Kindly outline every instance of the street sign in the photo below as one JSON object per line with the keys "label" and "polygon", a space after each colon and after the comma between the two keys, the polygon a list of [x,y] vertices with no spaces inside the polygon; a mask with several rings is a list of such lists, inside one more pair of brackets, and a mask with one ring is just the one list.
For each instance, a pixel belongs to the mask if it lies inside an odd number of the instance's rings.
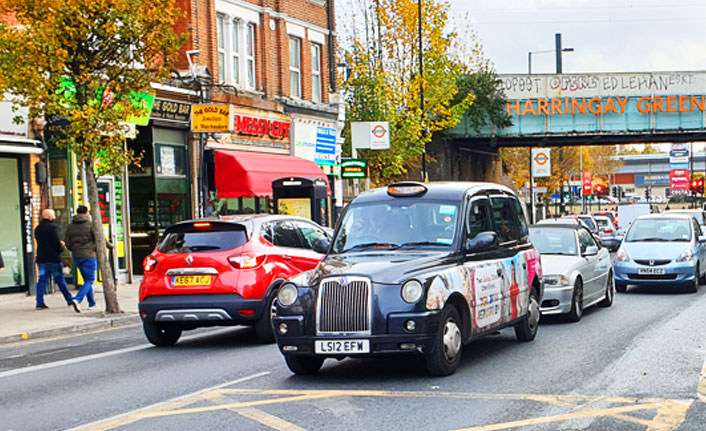
{"label": "street sign", "polygon": [[341,162],[341,178],[367,178],[367,160],[359,159],[348,159]]}
{"label": "street sign", "polygon": [[550,148],[531,148],[532,168],[532,173],[535,178],[547,177],[551,176],[551,171]]}
{"label": "street sign", "polygon": [[390,148],[390,143],[389,122],[352,122],[351,124],[352,144],[355,149],[362,149],[385,150]]}

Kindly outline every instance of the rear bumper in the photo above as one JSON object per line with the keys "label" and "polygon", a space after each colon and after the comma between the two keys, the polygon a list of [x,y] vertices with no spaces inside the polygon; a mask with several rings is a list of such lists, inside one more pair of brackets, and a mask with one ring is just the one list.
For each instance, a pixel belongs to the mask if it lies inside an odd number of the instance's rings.
{"label": "rear bumper", "polygon": [[139,303],[139,312],[142,319],[151,322],[168,322],[187,323],[194,326],[206,326],[252,324],[259,318],[264,310],[264,303],[263,299],[247,300],[236,294],[200,294],[198,295],[163,295],[149,296]]}

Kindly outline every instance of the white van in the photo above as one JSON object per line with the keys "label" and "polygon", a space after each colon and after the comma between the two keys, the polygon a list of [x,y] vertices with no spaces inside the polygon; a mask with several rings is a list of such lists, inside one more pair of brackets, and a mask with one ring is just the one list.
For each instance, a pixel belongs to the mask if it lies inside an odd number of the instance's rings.
{"label": "white van", "polygon": [[618,215],[618,235],[624,235],[633,221],[639,216],[652,213],[654,205],[647,203],[630,203],[628,204],[620,204],[617,209]]}

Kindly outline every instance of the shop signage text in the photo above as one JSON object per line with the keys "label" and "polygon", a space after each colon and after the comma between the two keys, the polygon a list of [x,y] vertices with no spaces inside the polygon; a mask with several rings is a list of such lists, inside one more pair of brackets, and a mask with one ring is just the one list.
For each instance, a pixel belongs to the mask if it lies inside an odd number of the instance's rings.
{"label": "shop signage text", "polygon": [[156,119],[179,122],[185,123],[189,121],[191,110],[191,104],[161,99],[155,99],[151,114],[151,119]]}
{"label": "shop signage text", "polygon": [[242,115],[235,115],[235,132],[241,134],[253,136],[264,137],[268,136],[275,139],[285,139],[289,138],[290,123],[275,120],[271,120]]}
{"label": "shop signage text", "polygon": [[192,132],[228,132],[232,129],[231,124],[230,105],[194,105],[192,113]]}
{"label": "shop signage text", "polygon": [[583,195],[586,196],[592,195],[592,171],[583,171],[582,176],[583,191]]}
{"label": "shop signage text", "polygon": [[359,159],[350,159],[342,161],[341,166],[341,178],[367,178],[367,160]]}

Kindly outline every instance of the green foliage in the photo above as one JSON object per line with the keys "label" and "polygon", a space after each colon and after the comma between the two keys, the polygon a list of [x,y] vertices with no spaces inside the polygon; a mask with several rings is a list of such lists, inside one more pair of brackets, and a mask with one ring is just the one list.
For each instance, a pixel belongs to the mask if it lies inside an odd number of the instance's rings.
{"label": "green foliage", "polygon": [[469,125],[478,133],[483,126],[491,125],[499,129],[511,126],[512,122],[505,109],[506,100],[501,90],[500,81],[494,72],[486,68],[482,68],[474,72],[469,71],[461,74],[458,78],[457,84],[459,92],[454,99],[454,103],[458,103],[468,94],[474,95],[474,102],[468,109],[465,114],[469,121]]}
{"label": "green foliage", "polygon": [[14,11],[19,26],[0,25],[0,93],[6,90],[19,97],[29,107],[31,116],[45,115],[68,118],[70,124],[57,144],[68,147],[89,167],[94,166],[94,161],[100,154],[100,174],[119,173],[136,158],[125,149],[125,137],[129,129],[125,124],[127,118],[145,115],[144,105],[132,102],[137,92],[150,92],[150,84],[168,75],[174,56],[185,37],[174,34],[172,27],[181,13],[172,0],[4,0],[0,5],[0,12]]}

